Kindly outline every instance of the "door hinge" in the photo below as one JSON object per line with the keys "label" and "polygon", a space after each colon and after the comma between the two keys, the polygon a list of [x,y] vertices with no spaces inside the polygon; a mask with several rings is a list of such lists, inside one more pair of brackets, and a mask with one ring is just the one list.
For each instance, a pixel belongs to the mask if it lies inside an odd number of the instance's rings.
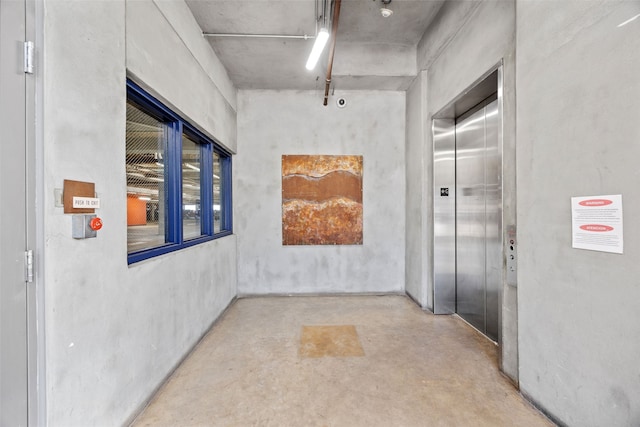
{"label": "door hinge", "polygon": [[33,250],[28,250],[26,251],[25,252],[25,280],[28,284],[33,282]]}
{"label": "door hinge", "polygon": [[34,43],[30,41],[26,41],[28,42],[24,42],[24,72],[28,74],[33,74],[34,64]]}

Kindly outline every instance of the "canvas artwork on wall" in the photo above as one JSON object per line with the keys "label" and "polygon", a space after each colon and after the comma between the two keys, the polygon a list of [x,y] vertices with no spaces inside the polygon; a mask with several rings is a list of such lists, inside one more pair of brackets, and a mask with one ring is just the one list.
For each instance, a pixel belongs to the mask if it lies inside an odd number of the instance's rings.
{"label": "canvas artwork on wall", "polygon": [[363,157],[352,155],[282,155],[282,225],[283,245],[361,245],[363,241],[362,173]]}

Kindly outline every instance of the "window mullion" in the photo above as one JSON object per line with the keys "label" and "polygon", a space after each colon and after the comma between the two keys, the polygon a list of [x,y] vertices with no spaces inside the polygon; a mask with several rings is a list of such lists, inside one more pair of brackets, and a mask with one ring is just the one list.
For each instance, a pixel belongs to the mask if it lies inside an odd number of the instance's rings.
{"label": "window mullion", "polygon": [[182,168],[181,164],[182,136],[182,126],[181,122],[177,121],[170,124],[170,134],[168,140],[166,168],[165,174],[166,178],[168,195],[167,199],[169,220],[168,223],[168,234],[167,238],[168,242],[181,244],[183,241],[182,224]]}
{"label": "window mullion", "polygon": [[232,178],[231,161],[231,156],[226,156],[221,158],[222,188],[221,187],[222,195],[221,205],[224,206],[223,215],[221,218],[221,230],[230,231],[232,230],[232,213],[231,209],[232,205],[232,189],[231,182]]}
{"label": "window mullion", "polygon": [[201,169],[200,173],[201,181],[201,204],[202,226],[202,234],[210,236],[214,235],[213,222],[214,218],[213,213],[213,164],[212,159],[213,155],[212,144],[201,144]]}

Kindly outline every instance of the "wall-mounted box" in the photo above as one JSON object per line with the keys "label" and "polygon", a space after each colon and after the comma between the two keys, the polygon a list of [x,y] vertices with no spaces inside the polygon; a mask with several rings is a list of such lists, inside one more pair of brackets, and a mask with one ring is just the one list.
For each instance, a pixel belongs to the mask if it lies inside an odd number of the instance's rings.
{"label": "wall-mounted box", "polygon": [[72,215],[72,237],[75,239],[80,239],[93,238],[97,237],[97,229],[99,228],[92,227],[92,221],[98,220],[96,214],[86,215],[81,214],[79,215]]}

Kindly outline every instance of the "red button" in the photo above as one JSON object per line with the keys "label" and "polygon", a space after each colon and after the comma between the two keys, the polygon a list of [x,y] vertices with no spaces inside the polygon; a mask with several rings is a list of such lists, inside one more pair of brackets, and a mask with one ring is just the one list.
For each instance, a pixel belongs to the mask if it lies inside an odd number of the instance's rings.
{"label": "red button", "polygon": [[102,220],[102,219],[97,217],[90,220],[90,224],[89,225],[92,230],[96,231],[101,229],[103,225]]}

